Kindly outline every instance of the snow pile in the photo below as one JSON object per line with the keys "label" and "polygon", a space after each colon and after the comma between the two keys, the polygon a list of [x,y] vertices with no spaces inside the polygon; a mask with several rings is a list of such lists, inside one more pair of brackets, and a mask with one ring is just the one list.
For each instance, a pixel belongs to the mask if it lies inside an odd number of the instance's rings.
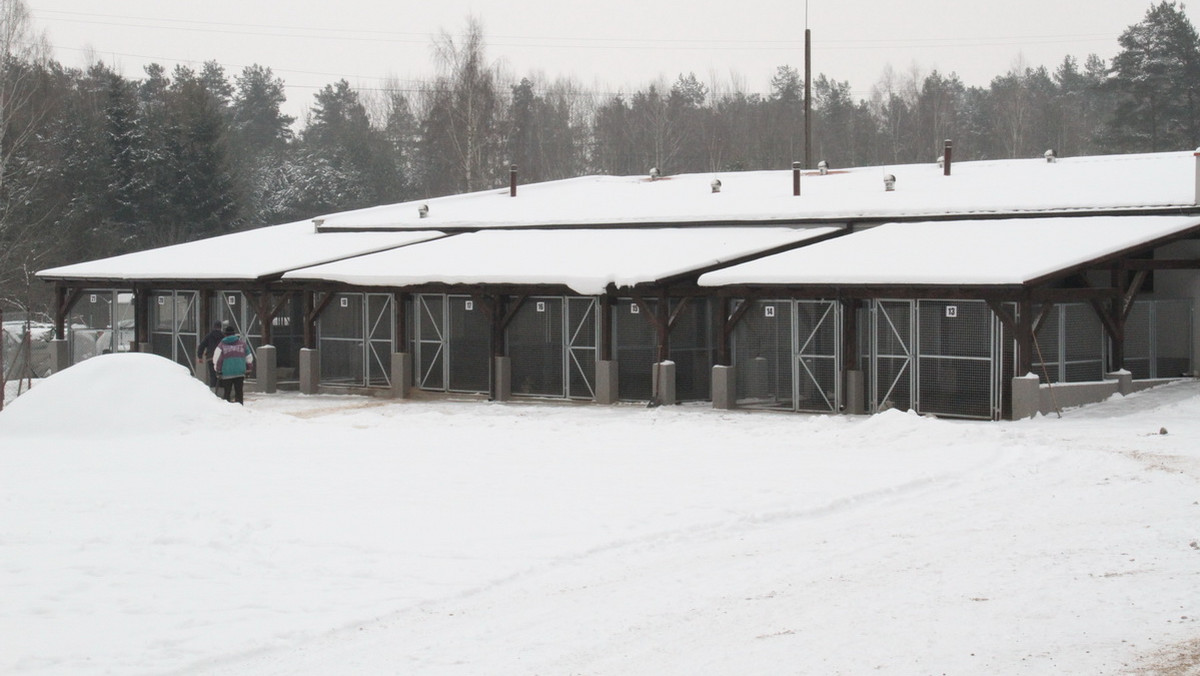
{"label": "snow pile", "polygon": [[246,412],[219,399],[185,367],[160,356],[143,353],[120,353],[99,356],[80,363],[38,382],[37,386],[7,404],[0,414],[0,432],[7,434],[51,434],[67,436],[84,436],[124,434],[158,434],[175,431],[185,431],[198,425],[217,425],[235,420]]}

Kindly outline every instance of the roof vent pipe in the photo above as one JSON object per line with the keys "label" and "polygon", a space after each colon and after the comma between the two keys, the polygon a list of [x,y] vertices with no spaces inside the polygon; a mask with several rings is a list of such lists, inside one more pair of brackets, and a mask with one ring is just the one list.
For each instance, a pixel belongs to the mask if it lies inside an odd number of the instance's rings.
{"label": "roof vent pipe", "polygon": [[714,178],[710,184],[712,193],[718,193],[721,191],[722,183],[718,178]]}
{"label": "roof vent pipe", "polygon": [[1044,152],[1044,157],[1047,163],[1053,163],[1057,161],[1056,153],[1053,149],[1049,149]]}
{"label": "roof vent pipe", "polygon": [[429,207],[425,204],[421,204],[418,209],[419,217],[423,219],[428,217],[429,211]]}
{"label": "roof vent pipe", "polygon": [[517,165],[513,163],[510,167],[510,172],[509,191],[510,197],[515,197],[517,194]]}
{"label": "roof vent pipe", "polygon": [[827,160],[820,160],[817,165],[820,175],[827,175],[829,167]]}
{"label": "roof vent pipe", "polygon": [[801,193],[800,183],[801,179],[801,162],[792,162],[793,186],[793,196],[799,196]]}
{"label": "roof vent pipe", "polygon": [[944,160],[943,169],[943,176],[951,176],[952,152],[952,140],[946,139],[944,142],[944,152],[943,156]]}
{"label": "roof vent pipe", "polygon": [[884,181],[885,191],[889,192],[894,191],[896,179],[894,175],[890,174],[886,174],[883,179]]}
{"label": "roof vent pipe", "polygon": [[653,167],[649,170],[649,174],[651,181],[656,180],[660,177],[660,173],[658,167]]}
{"label": "roof vent pipe", "polygon": [[1194,153],[1195,167],[1195,204],[1200,206],[1200,148],[1197,148]]}

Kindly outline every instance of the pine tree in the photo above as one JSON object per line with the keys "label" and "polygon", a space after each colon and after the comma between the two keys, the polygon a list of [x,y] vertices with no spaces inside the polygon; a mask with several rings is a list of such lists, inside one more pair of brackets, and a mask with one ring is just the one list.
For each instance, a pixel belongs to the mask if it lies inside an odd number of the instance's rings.
{"label": "pine tree", "polygon": [[1123,50],[1114,58],[1109,84],[1118,98],[1107,145],[1122,151],[1156,151],[1194,148],[1200,140],[1200,38],[1180,6],[1173,2],[1164,1],[1149,9],[1143,21],[1128,28],[1118,39]]}

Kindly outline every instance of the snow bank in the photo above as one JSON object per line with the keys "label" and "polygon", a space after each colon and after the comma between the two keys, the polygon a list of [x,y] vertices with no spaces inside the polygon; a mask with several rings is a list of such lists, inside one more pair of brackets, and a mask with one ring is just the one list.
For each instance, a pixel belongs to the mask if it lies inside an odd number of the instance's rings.
{"label": "snow bank", "polygon": [[220,400],[185,367],[160,356],[141,353],[124,353],[99,356],[80,363],[39,382],[37,386],[8,404],[0,414],[0,432],[7,434],[50,434],[78,436],[148,433],[153,434],[183,430],[198,425],[218,425],[234,416],[246,415],[243,409]]}

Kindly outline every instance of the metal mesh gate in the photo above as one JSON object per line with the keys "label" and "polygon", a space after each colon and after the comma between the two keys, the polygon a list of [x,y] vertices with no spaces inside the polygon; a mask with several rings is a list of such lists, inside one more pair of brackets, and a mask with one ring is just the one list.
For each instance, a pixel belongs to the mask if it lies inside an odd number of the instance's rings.
{"label": "metal mesh gate", "polygon": [[152,293],[150,297],[150,311],[149,315],[151,347],[153,353],[173,360],[195,372],[195,354],[199,340],[197,333],[198,325],[198,294],[193,291],[167,291]]}
{"label": "metal mesh gate", "polygon": [[598,355],[599,327],[598,316],[600,305],[595,298],[567,298],[567,320],[568,340],[567,345],[568,397],[595,399],[595,378]]}
{"label": "metal mesh gate", "polygon": [[490,388],[490,324],[486,314],[470,297],[456,295],[422,294],[414,298],[414,338],[417,387],[424,390],[470,393],[487,393]]}
{"label": "metal mesh gate", "polygon": [[1005,350],[1002,324],[984,301],[908,300],[877,300],[870,304],[866,365],[870,386],[870,410],[874,412],[894,408],[928,414],[967,418],[994,419],[1000,417],[1006,354],[1011,358],[1011,347]]}
{"label": "metal mesh gate", "polygon": [[538,297],[526,299],[507,328],[507,353],[512,363],[512,394],[517,395],[528,395],[561,397],[565,395],[564,361],[565,357],[565,304],[563,298]]}
{"label": "metal mesh gate", "polygon": [[961,417],[989,419],[998,417],[999,395],[999,373],[995,371],[1000,324],[986,304],[982,302],[920,300],[918,304],[918,358],[916,371],[918,379],[916,410],[923,413]]}
{"label": "metal mesh gate", "polygon": [[713,352],[711,303],[708,299],[672,300],[672,312],[676,311],[681,303],[688,303],[679,313],[670,335],[669,357],[676,365],[676,395],[682,401],[703,401],[711,398]]}
{"label": "metal mesh gate", "polygon": [[596,300],[591,298],[535,297],[525,301],[508,327],[506,336],[507,352],[512,362],[512,394],[524,395],[593,399],[597,341]]}
{"label": "metal mesh gate", "polygon": [[907,410],[912,408],[912,393],[915,367],[913,363],[913,315],[914,301],[874,301],[871,317],[871,372],[872,412],[893,408]]}
{"label": "metal mesh gate", "polygon": [[335,295],[321,314],[318,327],[321,379],[322,384],[360,387],[365,386],[385,387],[390,385],[390,368],[394,329],[394,315],[391,294],[340,293]]}
{"label": "metal mesh gate", "polygon": [[89,289],[83,292],[80,302],[75,305],[69,323],[71,363],[76,363],[98,355],[128,351],[134,339],[134,317],[131,290]]}
{"label": "metal mesh gate", "polygon": [[793,408],[793,373],[792,302],[785,300],[754,300],[736,327],[732,337],[736,384],[736,405],[748,408]]}
{"label": "metal mesh gate", "polygon": [[[622,400],[647,401],[652,398],[652,378],[653,366],[656,360],[656,338],[652,322],[642,315],[643,310],[637,303],[629,299],[618,299],[613,305],[613,329],[614,333],[613,344],[614,355],[618,363],[618,397]],[[651,311],[655,311],[657,300],[645,300]]]}
{"label": "metal mesh gate", "polygon": [[841,399],[840,351],[842,324],[839,303],[832,301],[796,301],[794,309],[796,346],[795,355],[796,368],[793,378],[796,383],[796,409],[801,410],[823,412],[838,412]]}
{"label": "metal mesh gate", "polygon": [[841,313],[839,304],[834,301],[765,300],[753,302],[733,332],[733,357],[736,368],[737,405],[741,407],[826,412],[835,412],[840,409],[841,393]]}

